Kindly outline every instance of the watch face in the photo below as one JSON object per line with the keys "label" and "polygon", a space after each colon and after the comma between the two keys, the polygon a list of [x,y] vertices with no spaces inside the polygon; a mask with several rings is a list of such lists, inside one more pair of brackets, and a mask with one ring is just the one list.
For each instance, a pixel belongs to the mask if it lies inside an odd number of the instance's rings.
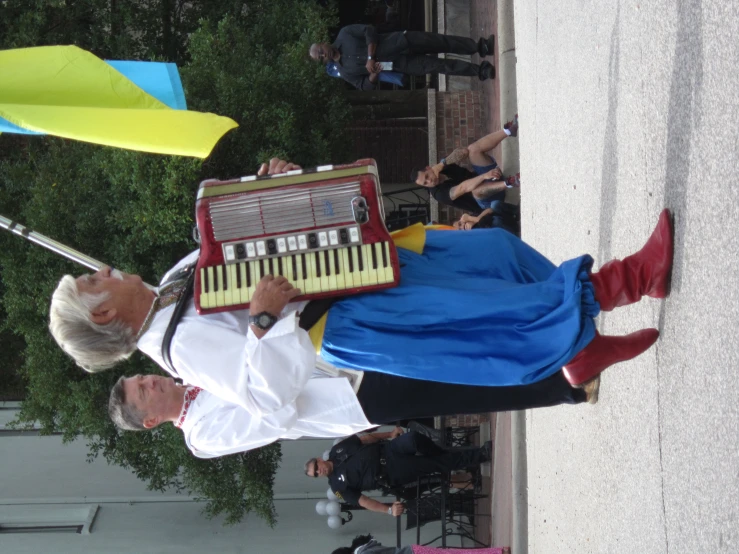
{"label": "watch face", "polygon": [[258,325],[261,327],[266,327],[270,325],[271,321],[272,318],[267,314],[260,314],[258,317]]}
{"label": "watch face", "polygon": [[266,312],[262,312],[254,316],[250,316],[250,321],[257,327],[261,329],[265,330],[269,328],[277,321],[276,317]]}

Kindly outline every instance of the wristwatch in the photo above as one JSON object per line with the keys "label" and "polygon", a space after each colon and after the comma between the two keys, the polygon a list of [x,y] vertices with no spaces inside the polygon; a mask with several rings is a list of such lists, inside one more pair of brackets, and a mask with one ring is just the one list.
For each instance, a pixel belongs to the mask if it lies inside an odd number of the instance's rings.
{"label": "wristwatch", "polygon": [[278,320],[278,318],[272,314],[266,311],[262,311],[256,315],[249,315],[249,324],[254,326],[262,330],[267,330],[271,328]]}
{"label": "wristwatch", "polygon": [[367,56],[368,60],[372,60],[373,58],[373,56],[369,55]]}
{"label": "wristwatch", "polygon": [[388,509],[388,515],[392,515],[392,507],[391,505]]}

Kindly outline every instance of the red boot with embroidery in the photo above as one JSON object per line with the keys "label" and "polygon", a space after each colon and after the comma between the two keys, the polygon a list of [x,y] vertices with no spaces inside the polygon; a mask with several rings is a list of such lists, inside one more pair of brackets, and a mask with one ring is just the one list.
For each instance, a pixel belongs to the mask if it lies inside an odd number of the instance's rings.
{"label": "red boot with embroidery", "polygon": [[611,365],[632,359],[649,349],[658,339],[660,332],[656,329],[643,329],[625,336],[602,336],[597,331],[594,339],[569,362],[563,369],[563,373],[568,382],[573,386],[578,386],[595,377]]}
{"label": "red boot with embroidery", "polygon": [[644,247],[638,252],[621,260],[613,260],[602,266],[599,271],[590,275],[595,291],[595,296],[603,311],[610,311],[617,307],[637,302],[644,296],[656,298],[664,298],[668,296],[673,259],[673,229],[672,220],[669,210],[665,209],[660,215],[658,224]]}

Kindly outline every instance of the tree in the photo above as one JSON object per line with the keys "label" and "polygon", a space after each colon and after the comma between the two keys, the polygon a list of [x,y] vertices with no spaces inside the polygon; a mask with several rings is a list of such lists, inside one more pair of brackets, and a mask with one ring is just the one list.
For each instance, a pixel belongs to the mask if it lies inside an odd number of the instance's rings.
{"label": "tree", "polygon": [[[30,46],[55,33],[66,40],[128,58],[146,50],[166,59],[189,60],[180,67],[190,109],[213,112],[235,118],[242,126],[226,136],[207,161],[124,151],[48,137],[0,136],[0,204],[3,214],[103,261],[140,275],[154,284],[167,268],[196,245],[191,240],[195,191],[201,179],[252,174],[261,162],[277,154],[305,165],[342,161],[349,107],[342,100],[340,83],[324,77],[322,68],[309,62],[306,55],[309,43],[325,38],[327,28],[335,22],[332,13],[307,0],[135,3],[170,11],[155,22],[143,22],[129,4],[115,1],[31,2],[26,12],[13,0],[0,4],[0,30],[12,27],[2,18],[11,12],[19,22],[12,46]],[[5,232],[0,237],[0,330],[5,358],[14,357],[27,388],[19,423],[39,422],[44,433],[61,432],[66,442],[80,435],[87,439],[91,458],[102,454],[108,461],[129,468],[154,491],[173,487],[206,499],[205,515],[225,514],[227,523],[235,523],[251,512],[274,525],[273,478],[281,456],[279,444],[215,460],[199,460],[189,453],[179,432],[170,426],[150,433],[119,433],[106,418],[107,393],[118,376],[159,371],[153,363],[137,354],[113,371],[87,376],[54,343],[47,330],[49,297],[62,273],[79,273],[81,268]],[[78,22],[85,7],[112,18],[118,12],[121,24],[92,31]],[[138,40],[143,36],[162,36],[161,45],[153,47]],[[179,45],[169,51],[161,25],[173,27],[169,43]],[[197,29],[188,27],[195,15],[202,17]],[[161,22],[183,22],[179,27]]]}

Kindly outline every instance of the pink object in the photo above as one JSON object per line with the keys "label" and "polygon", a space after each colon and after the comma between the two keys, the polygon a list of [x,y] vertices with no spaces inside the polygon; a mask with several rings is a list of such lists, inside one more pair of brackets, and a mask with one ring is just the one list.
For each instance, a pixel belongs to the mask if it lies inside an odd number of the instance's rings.
{"label": "pink object", "polygon": [[485,548],[465,549],[451,548],[437,548],[429,546],[413,545],[412,548],[414,554],[510,554],[510,547],[497,548],[493,547]]}

